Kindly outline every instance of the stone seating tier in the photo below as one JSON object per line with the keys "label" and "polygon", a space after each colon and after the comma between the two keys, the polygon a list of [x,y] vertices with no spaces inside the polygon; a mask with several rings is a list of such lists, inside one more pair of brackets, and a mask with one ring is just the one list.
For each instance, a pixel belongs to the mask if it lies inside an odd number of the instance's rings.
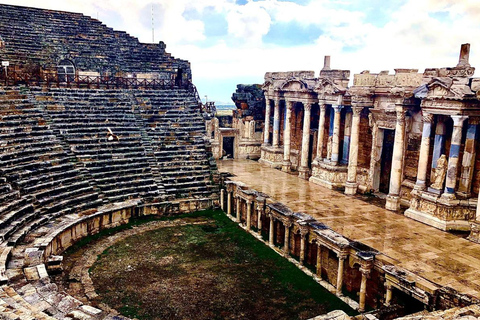
{"label": "stone seating tier", "polygon": [[[191,93],[180,90],[160,90],[147,93],[135,90],[150,98],[149,114],[145,112],[145,106],[139,104],[132,90],[109,90],[47,89],[32,88],[21,93],[14,89],[0,90],[0,116],[3,120],[0,125],[0,142],[4,147],[0,153],[0,235],[3,245],[16,245],[34,229],[49,221],[90,209],[95,209],[104,204],[139,198],[155,202],[168,196],[201,198],[210,196],[214,190],[210,180],[210,170],[203,137],[205,129]],[[107,141],[107,127],[119,137],[119,141]],[[171,108],[173,103],[175,110],[160,112],[160,108]],[[169,102],[160,106],[160,102],[169,98]],[[153,122],[156,126],[155,130],[150,129]],[[182,99],[188,103],[178,104]]]}
{"label": "stone seating tier", "polygon": [[164,46],[160,44],[142,44],[136,39],[123,32],[115,31],[96,20],[79,14],[60,12],[56,14],[52,11],[30,8],[2,5],[0,9],[0,33],[6,44],[0,53],[9,60],[17,64],[24,64],[27,59],[41,65],[52,62],[49,52],[53,51],[62,52],[75,60],[77,67],[87,70],[97,70],[99,66],[118,66],[124,71],[129,72],[148,69],[148,71],[159,72],[168,68],[172,69],[176,66],[180,66],[190,76],[190,67],[187,61],[176,59],[164,51]]}

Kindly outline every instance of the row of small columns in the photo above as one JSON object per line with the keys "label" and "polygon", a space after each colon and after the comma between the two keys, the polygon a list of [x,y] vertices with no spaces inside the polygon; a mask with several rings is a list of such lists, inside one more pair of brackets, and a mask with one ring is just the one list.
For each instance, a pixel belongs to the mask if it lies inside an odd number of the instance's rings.
{"label": "row of small columns", "polygon": [[[367,281],[373,265],[367,261],[367,263],[362,263],[360,269],[362,276],[359,297],[359,312],[365,311]],[[348,257],[348,250],[340,250],[337,254],[338,260],[338,264],[336,286],[336,296],[342,296],[342,292],[344,269],[344,264]],[[290,253],[290,229],[293,225],[291,221],[286,221],[280,220],[283,224],[285,229],[283,253],[286,258]],[[303,266],[305,259],[305,249],[306,239],[309,229],[300,227],[300,246],[299,265]],[[316,274],[319,279],[322,279],[322,245],[316,238],[311,240],[317,242]],[[265,213],[263,203],[264,198],[258,196],[257,209],[258,214],[257,229],[258,234],[261,234],[262,226],[262,217]],[[269,213],[269,234],[268,243],[272,248],[274,245],[274,230],[275,216]],[[246,230],[250,231],[251,227],[251,213],[253,201],[249,199],[245,199],[247,206]],[[232,212],[234,193],[233,191],[227,191],[227,213],[232,217]],[[237,200],[236,221],[240,222],[240,197],[236,195]],[[223,188],[220,194],[221,208],[225,210],[224,206],[225,192]],[[389,291],[387,286],[387,300],[387,306],[391,299],[391,290]]]}
{"label": "row of small columns", "polygon": [[[373,265],[369,259],[365,264],[363,261],[359,270],[362,274],[359,298],[359,311],[364,313],[366,302],[366,295],[367,281]],[[337,251],[338,265],[336,287],[336,296],[342,296],[343,279],[344,271],[344,264],[348,257],[348,251]],[[283,253],[285,257],[289,257],[290,249],[289,245],[290,241],[290,229],[293,224],[289,221],[282,221],[285,229]],[[308,229],[304,228],[300,228],[300,245],[299,264],[301,267],[304,263],[305,257],[305,245],[306,237],[308,233]],[[321,269],[322,270],[322,244],[317,240],[316,274],[319,279],[322,279]],[[270,213],[269,245],[273,247],[274,245],[274,216]]]}

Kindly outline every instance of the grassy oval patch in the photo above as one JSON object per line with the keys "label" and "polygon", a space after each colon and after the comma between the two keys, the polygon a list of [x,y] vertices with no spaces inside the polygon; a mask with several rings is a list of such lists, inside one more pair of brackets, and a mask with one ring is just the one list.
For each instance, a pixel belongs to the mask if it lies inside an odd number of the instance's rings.
{"label": "grassy oval patch", "polygon": [[118,242],[103,252],[90,270],[90,275],[103,302],[127,316],[143,319],[307,319],[339,308],[350,314],[355,313],[352,309],[286,260],[232,222],[221,211],[211,211],[204,214],[212,219],[208,224],[163,228],[132,236]]}

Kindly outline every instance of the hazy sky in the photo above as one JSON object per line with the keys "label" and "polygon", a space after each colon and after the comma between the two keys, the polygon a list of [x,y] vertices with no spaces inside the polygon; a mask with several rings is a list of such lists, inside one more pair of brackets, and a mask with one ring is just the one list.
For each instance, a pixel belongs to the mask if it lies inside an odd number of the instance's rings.
{"label": "hazy sky", "polygon": [[202,98],[207,94],[209,100],[231,103],[230,97],[238,83],[262,83],[266,71],[314,70],[317,75],[323,64],[323,55],[332,55],[331,68],[351,70],[352,74],[367,70],[374,72],[399,68],[417,68],[421,71],[429,67],[447,67],[456,65],[461,43],[471,42],[470,64],[480,69],[480,0],[294,0],[154,0],[0,0],[0,3],[22,5],[78,12],[91,16],[118,30],[123,30],[145,42],[152,42],[152,3],[155,29],[155,42],[162,40],[167,44],[167,51],[176,57],[189,60],[192,65],[193,79]]}

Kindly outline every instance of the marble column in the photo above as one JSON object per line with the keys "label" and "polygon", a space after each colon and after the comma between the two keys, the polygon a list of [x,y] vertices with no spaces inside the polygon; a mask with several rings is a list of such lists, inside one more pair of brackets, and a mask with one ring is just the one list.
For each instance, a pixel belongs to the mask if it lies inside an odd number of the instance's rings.
{"label": "marble column", "polygon": [[392,295],[392,285],[390,283],[386,282],[385,284],[386,292],[385,302],[385,306],[389,306],[391,305]]}
{"label": "marble column", "polygon": [[341,253],[338,253],[338,260],[339,258],[338,265],[337,277],[336,294],[338,296],[342,296],[343,277],[344,267],[344,263],[347,257],[347,254],[343,252],[339,252]]}
{"label": "marble column", "polygon": [[365,311],[366,291],[367,284],[367,280],[371,271],[371,265],[363,265],[360,267],[360,271],[362,275],[361,282],[359,298],[359,307],[358,311],[360,312],[364,312]]}
{"label": "marble column", "polygon": [[285,229],[284,238],[284,256],[287,258],[290,252],[289,243],[290,245],[290,228],[292,224],[289,222],[285,223],[284,224]]}
{"label": "marble column", "polygon": [[344,107],[340,105],[334,105],[333,108],[335,113],[334,116],[334,123],[332,141],[332,151],[331,160],[333,164],[338,164],[339,158],[339,151],[340,135],[341,113],[341,109]]}
{"label": "marble column", "polygon": [[299,264],[302,265],[304,264],[305,256],[305,244],[306,236],[308,232],[308,228],[307,230],[303,230],[303,228],[300,232],[300,249]]}
{"label": "marble column", "polygon": [[304,103],[304,117],[303,121],[302,142],[301,158],[299,170],[299,177],[303,179],[308,179],[310,174],[309,173],[308,161],[309,155],[310,133],[311,116],[311,112],[312,104],[308,103]]}
{"label": "marble column", "polygon": [[270,122],[270,117],[271,107],[270,103],[271,101],[269,98],[266,102],[265,116],[264,129],[264,145],[269,145],[269,140]]}
{"label": "marble column", "polygon": [[325,120],[326,108],[325,104],[321,104],[320,107],[319,124],[318,128],[317,143],[317,150],[316,159],[314,159],[318,162],[321,161],[324,148],[324,142],[325,124]]}
{"label": "marble column", "polygon": [[321,245],[317,240],[317,253],[316,270],[316,274],[321,280],[322,278],[321,272],[322,266],[322,249]]}
{"label": "marble column", "polygon": [[403,175],[403,168],[405,132],[405,111],[402,106],[396,106],[396,112],[397,118],[396,123],[393,152],[392,161],[392,166],[391,170],[390,179],[389,193],[386,200],[386,209],[394,211],[398,210],[400,207],[400,192]]}
{"label": "marble column", "polygon": [[345,187],[345,194],[350,195],[356,194],[358,185],[356,182],[357,174],[358,157],[359,141],[360,114],[363,108],[364,107],[352,107],[352,113],[353,111],[352,120],[351,133],[349,153],[348,166],[347,179]]}
{"label": "marble column", "polygon": [[247,199],[246,202],[247,209],[246,226],[246,230],[249,231],[250,231],[251,227],[251,223],[252,205],[252,201]]}
{"label": "marble column", "polygon": [[444,117],[440,115],[437,115],[437,120],[435,132],[434,145],[432,157],[431,173],[431,177],[435,177],[435,170],[437,166],[437,162],[441,155],[444,154],[445,150],[444,151],[445,143],[445,137],[446,129],[444,121]]}
{"label": "marble column", "polygon": [[274,99],[274,113],[273,132],[273,139],[272,143],[274,147],[278,148],[279,146],[280,126],[280,100],[281,99],[278,98]]}
{"label": "marble column", "polygon": [[282,171],[285,172],[290,172],[291,170],[290,152],[291,148],[291,121],[292,111],[294,103],[293,101],[287,101],[286,115],[285,119],[284,138],[283,140],[284,144],[284,156],[282,166]]}
{"label": "marble column", "polygon": [[225,195],[225,191],[226,190],[222,189],[220,191],[220,207],[222,211],[225,211],[224,201]]}
{"label": "marble column", "polygon": [[269,232],[269,245],[272,246],[274,245],[274,220],[273,215],[270,214],[269,217],[270,217]]}
{"label": "marble column", "polygon": [[352,113],[348,111],[345,115],[345,127],[344,131],[343,148],[341,162],[343,164],[348,164],[349,158],[349,152],[351,139],[352,121]]}
{"label": "marble column", "polygon": [[415,190],[426,190],[426,183],[428,162],[430,146],[430,139],[433,117],[433,115],[425,112],[423,112],[423,127],[419,158],[418,163],[417,178],[416,183],[414,187]]}
{"label": "marble column", "polygon": [[442,197],[451,199],[455,199],[455,191],[457,174],[458,160],[460,152],[461,143],[462,135],[462,130],[464,121],[469,117],[465,116],[451,116],[454,122],[454,125],[452,134],[450,150],[448,162],[448,167],[446,176],[445,187]]}
{"label": "marble column", "polygon": [[227,192],[227,214],[231,216],[232,214],[232,192]]}
{"label": "marble column", "polygon": [[238,195],[236,198],[236,222],[239,223],[241,222],[241,199]]}
{"label": "marble column", "polygon": [[469,118],[466,138],[464,152],[462,158],[462,163],[460,179],[458,191],[465,199],[471,197],[472,182],[475,165],[476,155],[477,133],[479,120],[475,119]]}

